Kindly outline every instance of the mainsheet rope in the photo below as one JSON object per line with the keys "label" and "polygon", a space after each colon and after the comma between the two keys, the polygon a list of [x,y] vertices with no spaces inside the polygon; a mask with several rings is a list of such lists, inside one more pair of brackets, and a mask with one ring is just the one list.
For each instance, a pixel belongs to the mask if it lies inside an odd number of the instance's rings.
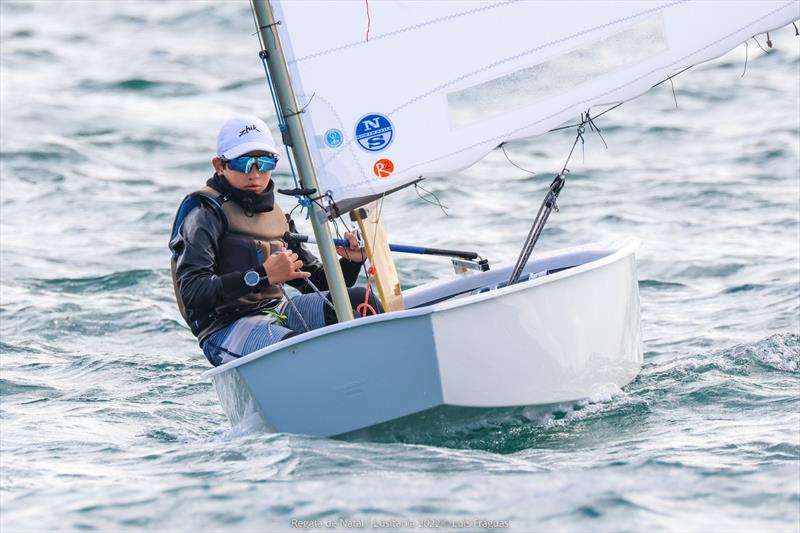
{"label": "mainsheet rope", "polygon": [[378,314],[374,307],[369,304],[369,299],[371,292],[371,280],[376,271],[374,266],[371,265],[367,271],[367,281],[366,285],[365,298],[364,302],[360,304],[356,307],[356,311],[363,317],[367,316],[367,313],[370,312],[374,315]]}

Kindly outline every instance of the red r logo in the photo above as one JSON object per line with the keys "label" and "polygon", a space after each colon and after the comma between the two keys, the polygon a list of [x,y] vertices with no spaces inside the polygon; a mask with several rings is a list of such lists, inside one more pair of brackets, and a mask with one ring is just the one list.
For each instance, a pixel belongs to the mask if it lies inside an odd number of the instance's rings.
{"label": "red r logo", "polygon": [[392,161],[388,159],[382,159],[375,162],[373,167],[373,171],[376,176],[380,178],[385,178],[392,174],[394,170],[394,165]]}

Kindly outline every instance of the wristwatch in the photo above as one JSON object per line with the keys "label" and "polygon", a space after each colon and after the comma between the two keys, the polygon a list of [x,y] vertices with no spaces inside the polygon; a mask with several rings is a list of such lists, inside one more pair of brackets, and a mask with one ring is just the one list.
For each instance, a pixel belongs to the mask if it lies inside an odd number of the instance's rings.
{"label": "wristwatch", "polygon": [[262,279],[258,272],[254,270],[249,270],[244,275],[244,281],[246,285],[253,288],[257,287]]}

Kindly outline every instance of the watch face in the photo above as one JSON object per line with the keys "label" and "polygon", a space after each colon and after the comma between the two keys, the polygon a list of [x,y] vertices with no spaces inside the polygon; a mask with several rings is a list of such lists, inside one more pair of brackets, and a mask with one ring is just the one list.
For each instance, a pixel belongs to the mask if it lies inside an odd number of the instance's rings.
{"label": "watch face", "polygon": [[244,280],[247,285],[251,287],[258,285],[260,277],[257,272],[253,271],[247,271],[244,276]]}

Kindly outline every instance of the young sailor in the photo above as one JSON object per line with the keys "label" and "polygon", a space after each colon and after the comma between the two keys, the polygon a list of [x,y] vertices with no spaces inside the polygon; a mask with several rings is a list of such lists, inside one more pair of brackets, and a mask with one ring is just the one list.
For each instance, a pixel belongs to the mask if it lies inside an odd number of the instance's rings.
{"label": "young sailor", "polygon": [[[337,319],[332,307],[322,263],[300,244],[286,243],[281,239],[287,231],[295,232],[295,224],[274,200],[274,183],[270,178],[280,156],[270,131],[262,120],[251,116],[239,116],[228,120],[218,133],[217,156],[211,159],[215,172],[204,187],[187,196],[181,204],[176,215],[169,247],[172,251],[172,276],[178,306],[211,364],[217,366],[299,333],[336,323]],[[354,233],[348,232],[344,236],[350,243],[349,248],[336,247],[347,287],[355,284],[365,257],[364,250],[358,247]],[[366,300],[364,288],[349,288],[350,300],[354,309]],[[304,293],[288,301],[283,287],[286,283]],[[380,305],[371,293],[369,303],[376,312],[381,312]]]}

